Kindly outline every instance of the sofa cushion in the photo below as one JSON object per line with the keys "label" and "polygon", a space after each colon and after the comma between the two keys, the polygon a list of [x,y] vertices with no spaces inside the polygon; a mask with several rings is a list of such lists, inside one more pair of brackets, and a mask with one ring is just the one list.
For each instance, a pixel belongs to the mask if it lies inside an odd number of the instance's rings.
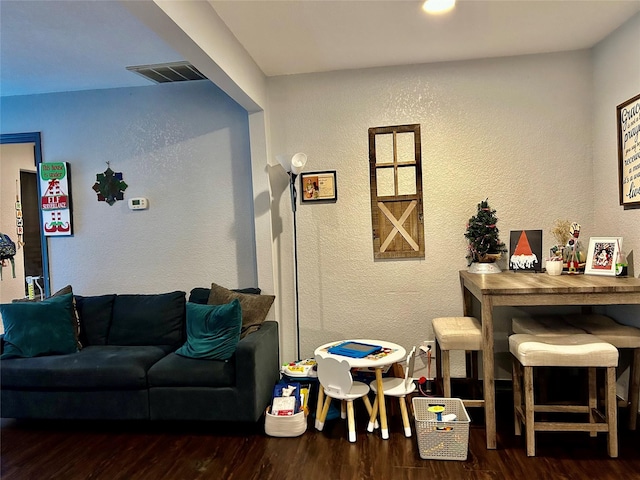
{"label": "sofa cushion", "polygon": [[67,355],[3,360],[0,374],[3,388],[36,388],[40,390],[71,389],[83,390],[126,389],[147,389],[146,374],[149,368],[166,355],[166,351],[160,347],[150,346],[87,346],[79,352]]}
{"label": "sofa cushion", "polygon": [[69,293],[44,300],[40,302],[14,303],[0,305],[0,311],[5,332],[3,353],[0,358],[33,357],[44,355],[64,354],[77,352],[77,344],[74,325],[73,295]]}
{"label": "sofa cushion", "polygon": [[235,385],[235,361],[210,360],[189,358],[171,353],[152,366],[148,373],[149,388],[158,387],[229,387]]}
{"label": "sofa cushion", "polygon": [[242,311],[242,328],[240,338],[243,338],[250,333],[258,329],[265,319],[275,299],[275,296],[269,295],[264,295],[246,294],[229,290],[213,283],[208,301],[209,305],[217,305],[226,304],[238,298]]}
{"label": "sofa cushion", "polygon": [[[210,288],[196,287],[191,290],[188,301],[193,303],[202,304],[207,304],[211,290]],[[255,294],[257,295],[261,293],[261,289],[254,287],[247,287],[249,288],[235,289],[231,290],[240,293]]]}
{"label": "sofa cushion", "polygon": [[144,295],[117,295],[114,301],[112,322],[109,331],[107,344],[112,345],[170,345],[176,347],[180,346],[184,341],[186,294],[182,290],[169,293]]}
{"label": "sofa cushion", "polygon": [[[75,298],[73,300],[73,309],[72,326],[74,330],[74,335],[76,340],[77,348],[80,349],[82,348],[82,344],[80,340],[80,326],[79,315],[77,309]],[[67,285],[50,296],[49,298],[64,295],[69,293],[73,294],[71,285]],[[22,302],[38,302],[42,300],[38,297],[36,297],[33,299],[25,298],[15,299],[12,301],[13,303]]]}
{"label": "sofa cushion", "polygon": [[80,322],[80,340],[83,345],[106,345],[110,325],[112,316],[113,305],[116,295],[110,294],[111,295],[91,296],[75,296],[76,304]]}
{"label": "sofa cushion", "polygon": [[235,351],[239,339],[242,320],[240,304],[237,299],[228,304],[222,305],[201,305],[189,302],[186,306],[186,318],[187,342],[175,352],[179,355],[191,358],[214,359],[225,360],[230,358]]}

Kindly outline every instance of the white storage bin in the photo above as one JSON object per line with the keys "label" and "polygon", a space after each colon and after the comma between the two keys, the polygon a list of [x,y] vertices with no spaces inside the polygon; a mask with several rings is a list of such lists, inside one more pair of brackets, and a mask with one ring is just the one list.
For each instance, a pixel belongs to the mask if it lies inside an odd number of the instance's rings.
{"label": "white storage bin", "polygon": [[293,415],[284,416],[274,415],[270,413],[271,407],[268,407],[265,413],[265,433],[270,436],[277,437],[294,437],[302,435],[307,430],[307,416],[304,410]]}
{"label": "white storage bin", "polygon": [[[462,401],[458,398],[415,397],[412,401],[415,417],[416,433],[420,455],[422,459],[461,460],[466,460],[468,452],[470,419]],[[437,421],[435,413],[428,411],[429,405],[444,405],[445,409],[443,414],[455,414],[458,418],[453,421]]]}

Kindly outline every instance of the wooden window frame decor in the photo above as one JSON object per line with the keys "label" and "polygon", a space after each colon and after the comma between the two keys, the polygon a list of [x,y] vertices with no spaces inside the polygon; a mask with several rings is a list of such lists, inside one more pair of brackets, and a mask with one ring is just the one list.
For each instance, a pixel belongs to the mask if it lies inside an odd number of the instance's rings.
{"label": "wooden window frame decor", "polygon": [[337,202],[337,179],[336,170],[331,171],[309,172],[304,172],[300,174],[300,182],[301,202],[306,203],[333,203]]}
{"label": "wooden window frame decor", "polygon": [[[422,184],[420,124],[368,128],[369,146],[370,185],[373,249],[374,259],[425,258],[423,205]],[[413,158],[399,158],[398,135],[413,134]],[[414,175],[415,187],[412,193],[402,192],[401,177],[405,183],[410,176],[403,176],[404,171]],[[380,194],[379,175],[384,179],[385,175],[393,185],[393,194]],[[386,158],[382,151],[376,149],[376,139],[387,140],[386,144],[392,155]]]}
{"label": "wooden window frame decor", "polygon": [[640,207],[640,94],[639,94],[616,107],[617,119],[619,187],[619,203],[626,208],[631,207],[635,208]]}
{"label": "wooden window frame decor", "polygon": [[[586,262],[585,274],[615,276],[616,270],[616,260],[622,244],[622,237],[591,237],[589,243]],[[611,254],[602,256],[605,249]]]}

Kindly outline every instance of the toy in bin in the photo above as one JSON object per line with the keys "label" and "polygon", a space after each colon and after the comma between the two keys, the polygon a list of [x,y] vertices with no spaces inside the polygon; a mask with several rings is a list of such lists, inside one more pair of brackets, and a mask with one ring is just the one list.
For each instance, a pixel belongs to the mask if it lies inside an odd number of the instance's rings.
{"label": "toy in bin", "polygon": [[307,358],[307,359],[296,361],[298,362],[292,362],[285,364],[281,367],[281,373],[290,377],[317,378],[317,364],[314,358]]}
{"label": "toy in bin", "polygon": [[301,387],[300,383],[279,383],[274,387],[273,400],[271,410],[271,415],[284,416],[289,416],[299,412],[301,408]]}
{"label": "toy in bin", "polygon": [[[442,415],[445,410],[445,406],[438,404],[436,405],[430,405],[427,410],[431,412],[436,414],[436,422],[449,422],[457,420],[457,415],[452,413],[450,414]],[[436,426],[436,430],[451,430],[451,427],[443,426]]]}

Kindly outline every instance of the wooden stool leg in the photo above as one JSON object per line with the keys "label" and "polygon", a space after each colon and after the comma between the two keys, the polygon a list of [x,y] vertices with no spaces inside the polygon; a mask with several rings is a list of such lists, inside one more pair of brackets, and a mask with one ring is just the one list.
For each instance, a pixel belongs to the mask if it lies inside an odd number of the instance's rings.
{"label": "wooden stool leg", "polygon": [[404,428],[405,436],[407,437],[411,437],[411,431],[405,398],[405,397],[398,397],[402,418]]}
{"label": "wooden stool leg", "polygon": [[[373,409],[372,405],[368,396],[367,396],[362,397],[362,398],[370,418],[372,418],[372,414],[373,415],[375,419],[375,416],[373,413]],[[371,430],[369,430],[369,425],[366,429],[370,432],[372,432],[374,428],[379,428],[379,425],[376,418],[372,425],[370,421],[371,426]],[[374,407],[377,408],[377,405]]]}
{"label": "wooden stool leg", "polygon": [[472,393],[472,398],[483,398],[483,393],[480,387],[479,376],[479,351],[475,350],[476,351],[471,351],[470,355],[471,367],[470,378],[472,378],[472,385],[471,389]]}
{"label": "wooden stool leg", "polygon": [[347,402],[343,400],[342,402],[341,400],[341,419],[346,419],[347,417],[347,406],[346,404]]}
{"label": "wooden stool leg", "polygon": [[616,371],[615,367],[608,367],[606,370],[606,379],[605,384],[606,392],[606,414],[608,426],[608,453],[610,457],[615,458],[619,455],[618,454],[617,414],[616,387]]}
{"label": "wooden stool leg", "polygon": [[525,422],[526,440],[527,456],[535,456],[535,430],[534,407],[533,375],[533,367],[524,366],[524,386],[525,408]]}
{"label": "wooden stool leg", "polygon": [[[589,416],[589,422],[592,424],[596,423],[595,411],[598,407],[597,396],[596,367],[588,367],[588,394]],[[590,431],[590,437],[597,437],[597,432],[595,431]]]}
{"label": "wooden stool leg", "polygon": [[442,359],[442,351],[439,343],[436,339],[436,350],[435,354],[436,366],[436,377],[435,388],[432,394],[439,394],[437,393],[443,394]]}
{"label": "wooden stool leg", "polygon": [[444,398],[451,398],[451,382],[450,359],[450,352],[447,350],[442,350],[442,368],[443,382]]}
{"label": "wooden stool leg", "polygon": [[522,370],[519,361],[514,357],[512,357],[512,376],[513,394],[514,416],[514,421],[515,435],[520,436],[522,432],[521,425],[521,420],[518,412],[522,409],[522,385],[521,380]]}
{"label": "wooden stool leg", "polygon": [[349,439],[350,442],[356,442],[355,419],[354,412],[353,401],[347,401],[346,403]]}
{"label": "wooden stool leg", "polygon": [[635,430],[636,428],[639,404],[640,394],[640,347],[633,350],[633,359],[630,368],[629,387],[629,391],[628,395],[630,403],[629,406],[629,424],[628,426],[629,430]]}

